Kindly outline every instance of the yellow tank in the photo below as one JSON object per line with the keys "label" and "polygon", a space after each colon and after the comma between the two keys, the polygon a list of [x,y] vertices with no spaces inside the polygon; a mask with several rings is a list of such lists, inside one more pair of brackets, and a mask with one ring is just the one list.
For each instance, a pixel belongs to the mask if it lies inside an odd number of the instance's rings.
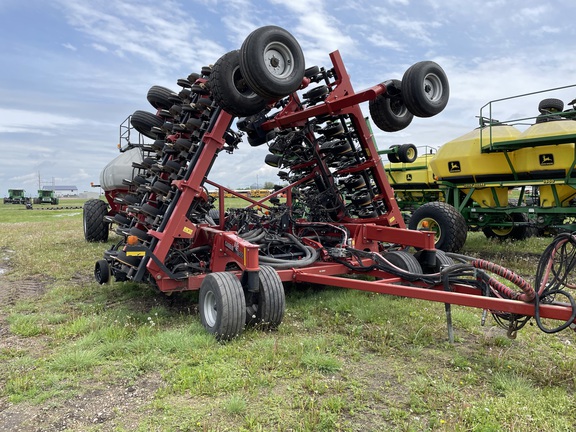
{"label": "yellow tank", "polygon": [[[472,199],[482,206],[487,207],[506,206],[508,202],[508,187],[500,187],[482,188],[481,183],[486,182],[513,180],[514,176],[511,165],[514,164],[513,153],[507,155],[512,157],[510,163],[503,152],[481,153],[481,147],[489,147],[491,143],[514,140],[522,134],[517,128],[507,125],[501,125],[490,127],[478,128],[458,138],[443,145],[438,151],[435,158],[430,161],[430,165],[438,180],[448,181],[457,184],[474,184],[475,190],[472,195]],[[470,189],[463,189],[463,192],[468,193]]]}
{"label": "yellow tank", "polygon": [[417,157],[415,161],[411,163],[389,163],[384,165],[385,170],[389,181],[392,187],[396,187],[399,189],[411,188],[409,189],[420,188],[433,188],[437,187],[437,183],[429,163],[435,155],[430,153],[426,153]]}
{"label": "yellow tank", "polygon": [[[524,147],[515,151],[515,162],[514,167],[520,179],[525,181],[536,180],[550,181],[552,183],[539,186],[540,207],[556,207],[555,193],[561,206],[568,206],[571,199],[576,196],[576,189],[566,184],[561,184],[558,180],[566,177],[576,157],[575,143],[563,143],[556,145],[542,145],[534,147]],[[570,120],[556,120],[532,125],[517,138],[521,140],[537,139],[541,138],[547,140],[571,134],[576,134],[576,121]]]}

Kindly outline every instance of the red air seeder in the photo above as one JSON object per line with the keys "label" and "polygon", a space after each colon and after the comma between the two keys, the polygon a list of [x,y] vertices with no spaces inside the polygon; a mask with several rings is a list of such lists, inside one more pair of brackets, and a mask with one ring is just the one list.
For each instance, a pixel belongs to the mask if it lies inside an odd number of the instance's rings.
{"label": "red air seeder", "polygon": [[[557,331],[574,324],[576,309],[573,299],[564,288],[573,263],[573,236],[559,237],[542,257],[536,289],[513,273],[494,264],[435,249],[435,232],[408,230],[394,198],[368,123],[359,105],[368,101],[373,121],[387,132],[407,127],[414,114],[425,118],[442,111],[448,99],[448,84],[441,68],[433,62],[420,62],[408,69],[401,82],[394,79],[355,93],[338,50],[330,54],[332,68],[304,68],[299,47],[285,30],[271,26],[258,29],[247,38],[241,49],[224,55],[215,65],[178,82],[183,92],[166,94],[156,85],[148,96],[158,112],[131,121],[139,131],[155,139],[154,144],[143,146],[144,162],[133,165],[137,171],[127,194],[112,199],[129,205],[117,208],[122,214],[116,230],[123,238],[96,263],[95,276],[103,284],[113,275],[116,279],[152,283],[163,293],[200,289],[200,315],[205,328],[222,340],[234,337],[251,322],[274,328],[281,323],[285,306],[282,282],[304,282],[444,302],[450,320],[450,304],[486,309],[513,334],[535,315],[543,331]],[[261,199],[247,197],[212,181],[207,177],[220,151],[233,152],[245,134],[252,147],[267,143],[270,151],[265,162],[278,168],[283,183]],[[281,83],[296,76],[296,86],[283,96],[274,93],[276,87],[261,77],[267,73],[268,81]],[[225,194],[239,196],[247,202],[245,208],[225,209]],[[566,323],[554,329],[544,328],[539,319],[549,318]],[[217,208],[205,187],[209,185],[217,190]],[[510,282],[505,285],[489,272]],[[239,131],[233,131],[235,117]]]}

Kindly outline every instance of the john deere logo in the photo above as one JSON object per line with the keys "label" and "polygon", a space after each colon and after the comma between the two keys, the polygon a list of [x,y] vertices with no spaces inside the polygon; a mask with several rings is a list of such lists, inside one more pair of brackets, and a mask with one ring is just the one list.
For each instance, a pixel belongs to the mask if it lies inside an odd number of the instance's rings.
{"label": "john deere logo", "polygon": [[448,168],[450,173],[456,173],[461,171],[460,161],[451,161],[449,162],[448,163]]}
{"label": "john deere logo", "polygon": [[545,166],[554,165],[554,158],[553,154],[540,154],[539,157],[539,162],[541,166]]}
{"label": "john deere logo", "polygon": [[412,181],[412,175],[410,174],[406,174],[406,181]]}

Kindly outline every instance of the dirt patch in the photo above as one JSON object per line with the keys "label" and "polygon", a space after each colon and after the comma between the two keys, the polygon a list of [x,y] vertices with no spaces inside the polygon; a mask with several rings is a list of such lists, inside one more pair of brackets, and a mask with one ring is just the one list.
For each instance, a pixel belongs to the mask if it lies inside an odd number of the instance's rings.
{"label": "dirt patch", "polygon": [[140,409],[151,402],[156,392],[163,385],[160,376],[149,375],[130,385],[97,387],[101,384],[95,383],[93,387],[81,394],[56,405],[47,405],[39,406],[23,403],[15,405],[0,401],[0,432],[20,432],[84,430],[97,425],[101,431],[111,431],[121,427],[132,430],[138,427],[141,416]]}

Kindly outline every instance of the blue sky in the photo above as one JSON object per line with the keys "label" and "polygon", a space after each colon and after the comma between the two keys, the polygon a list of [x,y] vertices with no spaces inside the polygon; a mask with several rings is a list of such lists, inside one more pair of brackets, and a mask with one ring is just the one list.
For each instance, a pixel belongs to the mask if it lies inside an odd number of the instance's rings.
{"label": "blue sky", "polygon": [[[476,127],[480,107],[492,99],[576,83],[574,52],[576,45],[576,2],[570,0],[547,2],[532,0],[457,1],[453,0],[362,0],[345,2],[286,0],[165,0],[161,2],[146,0],[0,0],[0,150],[0,194],[6,194],[8,188],[24,188],[34,196],[39,179],[59,185],[76,185],[80,191],[90,190],[90,181],[98,182],[101,169],[116,156],[120,123],[136,110],[154,111],[145,98],[150,86],[161,85],[179,91],[176,80],[215,62],[223,54],[239,47],[251,30],[264,25],[278,25],[293,33],[303,48],[307,65],[330,67],[329,52],[339,49],[356,90],[360,90],[388,79],[399,78],[410,65],[422,60],[434,60],[444,68],[450,81],[451,97],[446,110],[434,118],[416,119],[406,130],[390,134],[375,130],[378,147],[411,142],[419,146],[439,146]],[[259,181],[277,181],[276,171],[264,164],[265,148],[251,148],[247,143],[232,155],[221,154],[209,178],[231,187],[243,187]],[[535,115],[537,100],[534,106],[516,105],[513,114]],[[576,97],[574,89],[557,95],[566,102]]]}

